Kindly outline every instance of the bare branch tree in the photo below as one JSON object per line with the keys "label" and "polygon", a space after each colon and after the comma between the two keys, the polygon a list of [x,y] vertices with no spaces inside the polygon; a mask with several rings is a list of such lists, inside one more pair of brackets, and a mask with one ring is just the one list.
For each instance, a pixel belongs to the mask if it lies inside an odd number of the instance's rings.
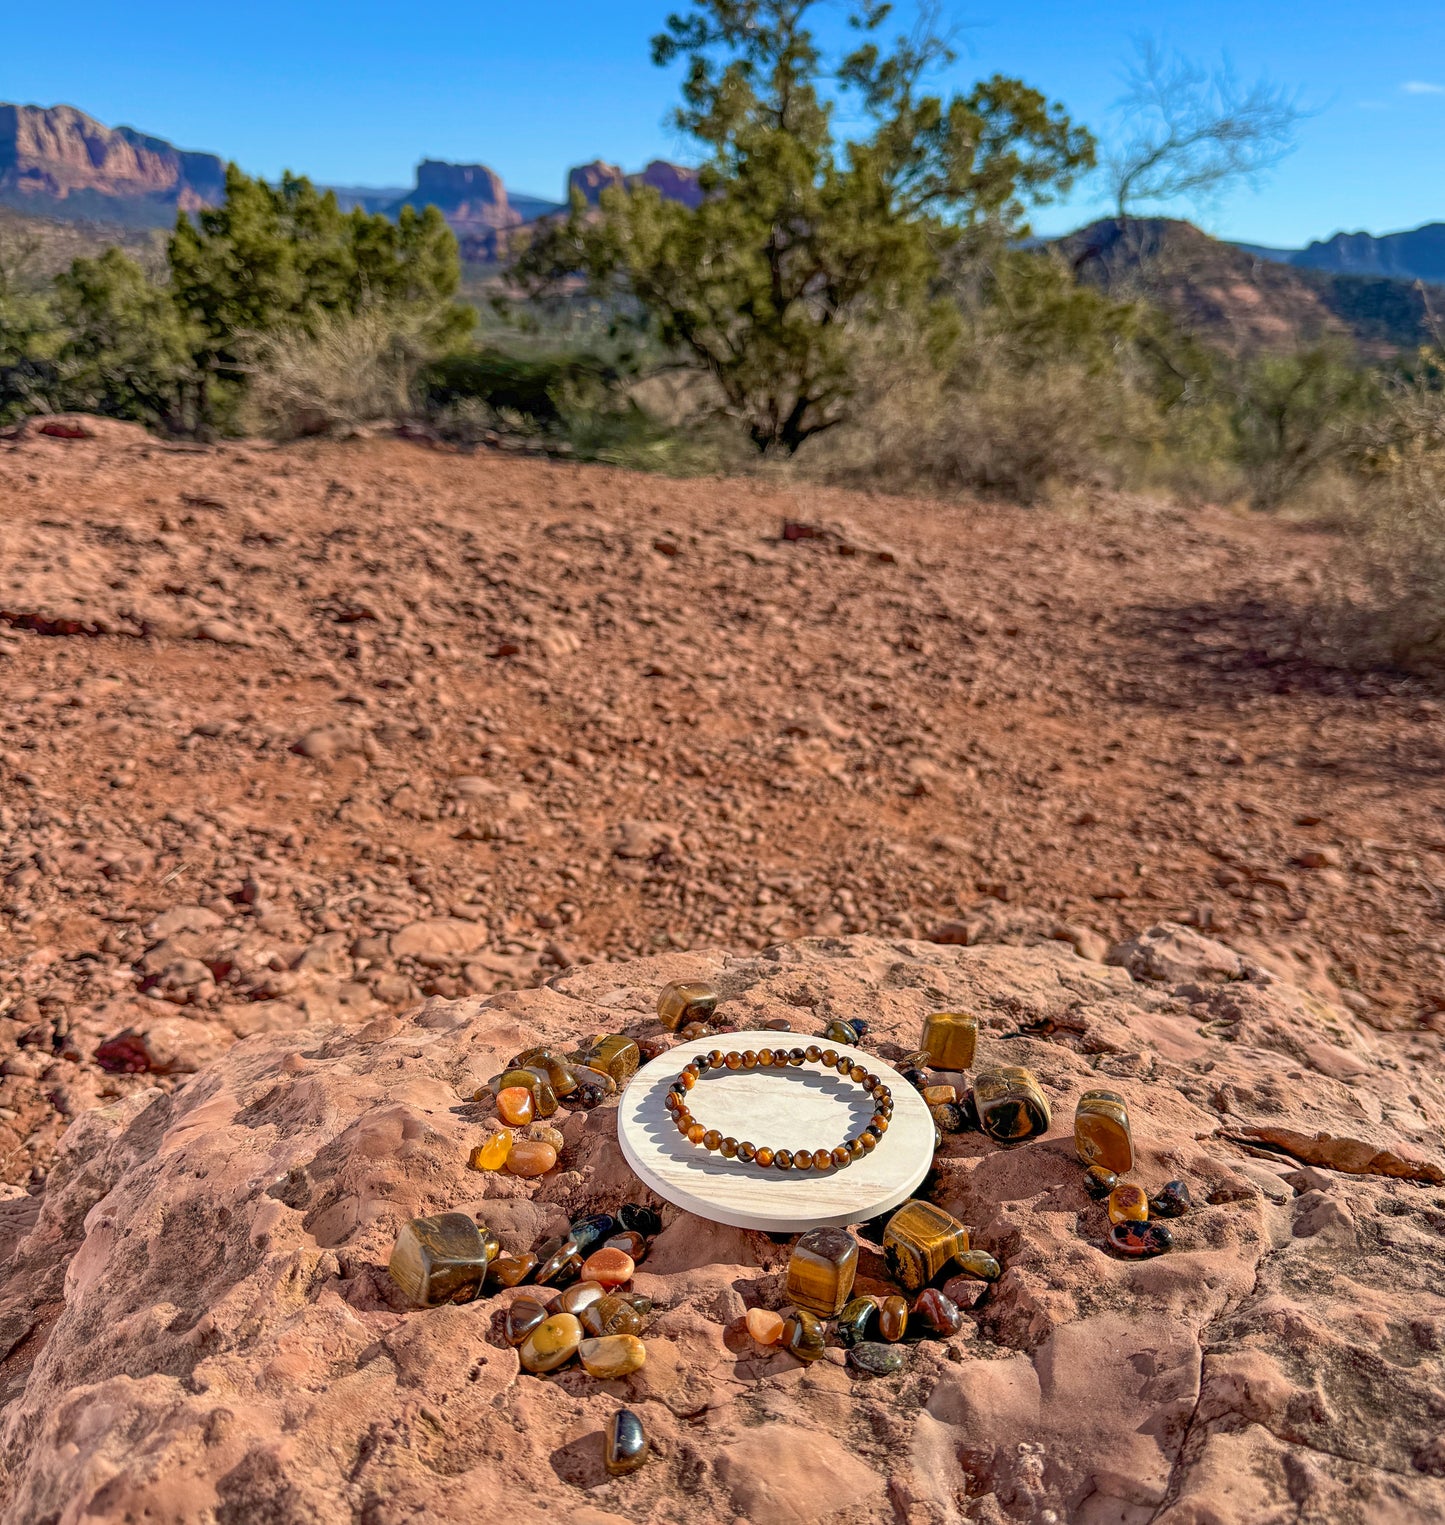
{"label": "bare branch tree", "polygon": [[1227,60],[1212,71],[1145,38],[1137,44],[1138,57],[1126,73],[1126,92],[1115,105],[1128,133],[1105,164],[1120,223],[1126,222],[1132,208],[1140,203],[1207,199],[1232,182],[1256,180],[1292,150],[1296,125],[1304,114],[1295,95],[1264,76],[1248,86],[1239,81]]}

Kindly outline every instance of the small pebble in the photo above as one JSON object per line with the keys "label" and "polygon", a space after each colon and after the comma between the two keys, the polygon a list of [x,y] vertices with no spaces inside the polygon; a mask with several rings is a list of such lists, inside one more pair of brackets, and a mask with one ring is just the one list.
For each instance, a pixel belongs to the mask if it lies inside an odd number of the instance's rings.
{"label": "small pebble", "polygon": [[991,1282],[997,1280],[1002,1273],[1002,1269],[995,1257],[984,1251],[976,1249],[970,1249],[958,1253],[955,1258],[960,1271],[969,1276],[982,1280]]}
{"label": "small pebble", "polygon": [[888,1344],[872,1341],[864,1341],[847,1350],[847,1362],[856,1369],[873,1376],[887,1376],[896,1374],[904,1369],[908,1359],[905,1349],[894,1344]]}
{"label": "small pebble", "polygon": [[506,1168],[509,1173],[526,1178],[534,1178],[544,1174],[555,1166],[557,1159],[557,1150],[547,1143],[527,1140],[514,1141],[506,1160]]}
{"label": "small pebble", "polygon": [[1118,1184],[1118,1175],[1102,1166],[1094,1165],[1084,1171],[1084,1182],[1085,1188],[1089,1195],[1098,1201],[1106,1199]]}
{"label": "small pebble", "polygon": [[577,1349],[579,1360],[589,1375],[604,1380],[624,1377],[638,1370],[645,1364],[646,1350],[643,1341],[634,1334],[614,1334],[600,1337],[582,1339]]}

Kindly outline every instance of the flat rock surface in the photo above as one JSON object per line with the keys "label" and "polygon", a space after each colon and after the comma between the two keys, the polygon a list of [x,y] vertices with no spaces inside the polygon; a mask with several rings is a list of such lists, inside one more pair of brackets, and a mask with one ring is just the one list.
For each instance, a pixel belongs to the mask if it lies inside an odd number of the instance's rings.
{"label": "flat rock surface", "polygon": [[[572,970],[537,988],[427,1004],[410,1014],[251,1035],[172,1090],[142,1089],[80,1117],[63,1137],[42,1198],[0,1204],[0,1235],[14,1247],[0,1305],[7,1354],[0,1448],[6,1525],[43,1521],[330,1522],[436,1520],[906,1522],[1411,1522],[1445,1517],[1445,1194],[1439,1175],[1445,1091],[1438,1037],[1385,1034],[1225,948],[1162,926],[1147,933],[1154,979],[1053,946],[945,946],[865,938],[804,940],[743,956],[674,954]],[[636,1196],[615,1139],[615,1101],[567,1117],[559,1167],[540,1181],[471,1173],[465,1162],[488,1117],[471,1093],[520,1045],[618,1029],[654,1036],[657,986],[690,974],[714,979],[737,1028],[866,1015],[870,1047],[890,1061],[912,1048],[927,1010],[973,1008],[981,1015],[980,1061],[1029,1064],[1053,1102],[1047,1136],[1006,1150],[973,1133],[948,1138],[927,1187],[1006,1268],[951,1339],[912,1345],[902,1374],[876,1378],[754,1347],[742,1325],[748,1306],[782,1307],[786,1244],[664,1210],[664,1227],[634,1284],[658,1304],[646,1327],[647,1365],[628,1379],[525,1375],[495,1329],[505,1297],[426,1311],[405,1308],[384,1270],[397,1229],[414,1213],[469,1210],[520,1250],[579,1214]],[[1070,1129],[1077,1093],[1101,1083],[1126,1095],[1133,1115],[1141,1184],[1183,1176],[1196,1199],[1165,1258],[1124,1262],[1103,1249],[1105,1214],[1084,1192]],[[637,1474],[609,1480],[601,1467],[601,1427],[621,1403],[642,1416],[655,1453]],[[859,1284],[883,1289],[883,1260],[865,1241]]]}

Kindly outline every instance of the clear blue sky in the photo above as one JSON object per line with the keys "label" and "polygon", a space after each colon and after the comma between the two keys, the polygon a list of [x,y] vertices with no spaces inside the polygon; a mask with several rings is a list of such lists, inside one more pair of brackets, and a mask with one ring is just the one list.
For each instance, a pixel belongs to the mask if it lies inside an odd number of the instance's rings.
{"label": "clear blue sky", "polygon": [[[671,7],[663,0],[562,0],[558,3],[434,3],[407,7],[368,0],[259,0],[236,7],[154,0],[142,8],[101,0],[71,0],[60,17],[36,6],[12,7],[0,47],[0,100],[77,105],[108,124],[130,124],[189,147],[216,151],[268,177],[287,167],[330,183],[406,185],[422,156],[488,163],[516,190],[560,198],[568,166],[601,156],[635,169],[652,156],[688,157],[666,121],[677,75],[650,66],[647,41]],[[1292,245],[1345,228],[1389,231],[1445,218],[1445,4],[1398,0],[1202,0],[1190,5],[1128,0],[954,0],[948,12],[961,27],[956,82],[996,71],[1015,74],[1055,97],[1097,131],[1106,126],[1132,39],[1146,32],[1203,61],[1226,52],[1243,78],[1264,72],[1298,92],[1315,113],[1301,124],[1298,147],[1259,190],[1242,188],[1198,218],[1215,233],[1250,241]],[[1037,218],[1041,232],[1061,231],[1099,210],[1083,192]],[[824,28],[838,33],[844,5],[824,10]]]}

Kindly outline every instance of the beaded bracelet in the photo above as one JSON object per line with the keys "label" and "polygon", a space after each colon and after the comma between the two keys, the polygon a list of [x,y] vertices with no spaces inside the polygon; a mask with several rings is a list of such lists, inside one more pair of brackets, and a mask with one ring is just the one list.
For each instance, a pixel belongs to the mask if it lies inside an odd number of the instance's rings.
{"label": "beaded bracelet", "polygon": [[[891,1090],[876,1076],[848,1056],[812,1045],[789,1050],[729,1051],[713,1050],[692,1060],[672,1083],[666,1098],[666,1107],[673,1113],[679,1132],[691,1143],[762,1168],[774,1167],[782,1170],[841,1169],[875,1149],[894,1111]],[[800,1066],[805,1063],[819,1064],[860,1085],[872,1099],[876,1110],[859,1134],[831,1149],[801,1150],[774,1149],[725,1136],[697,1121],[687,1105],[687,1094],[709,1070],[748,1070],[775,1067]]]}

